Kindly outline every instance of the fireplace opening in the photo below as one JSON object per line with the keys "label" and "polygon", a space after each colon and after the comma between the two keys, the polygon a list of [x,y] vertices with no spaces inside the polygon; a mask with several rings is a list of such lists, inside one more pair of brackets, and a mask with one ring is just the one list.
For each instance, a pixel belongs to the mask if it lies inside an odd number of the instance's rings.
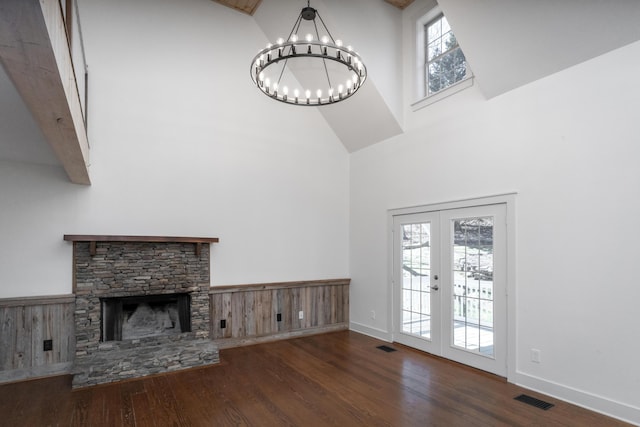
{"label": "fireplace opening", "polygon": [[177,334],[191,331],[190,294],[168,294],[105,298],[101,299],[102,317],[102,334],[101,341],[118,341],[156,336]]}

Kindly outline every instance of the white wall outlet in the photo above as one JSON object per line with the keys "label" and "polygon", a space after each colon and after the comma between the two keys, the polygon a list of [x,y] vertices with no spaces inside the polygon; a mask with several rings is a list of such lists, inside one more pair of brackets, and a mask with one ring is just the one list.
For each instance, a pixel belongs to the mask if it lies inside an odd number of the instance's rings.
{"label": "white wall outlet", "polygon": [[376,314],[375,310],[371,310],[371,319],[375,320],[376,318]]}
{"label": "white wall outlet", "polygon": [[531,361],[535,363],[541,363],[541,351],[538,349],[534,349],[533,347],[530,351]]}
{"label": "white wall outlet", "polygon": [[301,309],[301,311],[299,311],[299,313],[298,317],[301,321],[304,317],[304,313]]}

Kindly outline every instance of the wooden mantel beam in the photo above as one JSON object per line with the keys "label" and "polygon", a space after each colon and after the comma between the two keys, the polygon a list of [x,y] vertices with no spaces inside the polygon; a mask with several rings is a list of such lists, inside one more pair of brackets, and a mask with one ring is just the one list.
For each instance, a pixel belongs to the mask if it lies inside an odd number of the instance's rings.
{"label": "wooden mantel beam", "polygon": [[0,60],[10,78],[26,104],[71,181],[78,184],[90,184],[88,167],[89,161],[89,150],[85,125],[62,13],[58,0],[1,0],[0,5]]}
{"label": "wooden mantel beam", "polygon": [[96,242],[127,242],[150,243],[195,243],[195,250],[196,256],[200,256],[202,244],[218,243],[219,239],[215,237],[189,237],[167,236],[137,236],[115,235],[65,235],[63,237],[65,241],[78,242],[89,242],[90,246],[90,253],[93,257],[96,253]]}
{"label": "wooden mantel beam", "polygon": [[65,234],[62,238],[66,241],[77,242],[89,242],[93,241],[100,242],[148,242],[171,243],[215,243],[219,242],[219,238],[215,237],[194,237],[172,236],[142,236],[120,235],[69,235]]}

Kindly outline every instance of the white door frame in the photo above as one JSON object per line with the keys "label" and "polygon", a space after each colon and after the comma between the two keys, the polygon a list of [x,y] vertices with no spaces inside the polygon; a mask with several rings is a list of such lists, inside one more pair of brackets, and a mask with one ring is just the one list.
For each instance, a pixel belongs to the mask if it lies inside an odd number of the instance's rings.
{"label": "white door frame", "polygon": [[397,317],[394,291],[393,286],[393,260],[394,255],[393,222],[394,216],[408,214],[498,204],[506,204],[507,239],[506,258],[507,322],[507,380],[515,379],[516,371],[516,359],[517,337],[515,332],[516,320],[515,308],[516,304],[516,264],[515,260],[516,252],[516,217],[515,213],[516,207],[516,193],[508,193],[498,195],[422,205],[388,210],[388,254],[387,259],[388,265],[387,308],[389,315],[387,319],[387,329],[390,333],[392,341],[395,340],[395,332],[394,323]]}
{"label": "white door frame", "polygon": [[430,303],[429,310],[430,338],[416,336],[412,333],[400,333],[401,326],[400,313],[396,310],[400,304],[395,306],[393,315],[398,317],[392,322],[394,327],[393,334],[393,341],[408,345],[417,349],[435,354],[441,352],[442,328],[441,322],[442,316],[441,291],[434,292],[434,286],[438,287],[442,281],[436,278],[442,276],[441,269],[440,235],[441,231],[440,220],[440,210],[431,212],[422,212],[415,214],[406,214],[394,216],[394,251],[393,256],[394,260],[393,269],[394,281],[397,280],[397,285],[393,290],[394,302],[399,303],[402,297],[404,287],[401,254],[394,252],[398,247],[402,253],[403,234],[402,229],[404,224],[429,223],[429,260],[430,266],[428,275],[430,291],[429,295]]}

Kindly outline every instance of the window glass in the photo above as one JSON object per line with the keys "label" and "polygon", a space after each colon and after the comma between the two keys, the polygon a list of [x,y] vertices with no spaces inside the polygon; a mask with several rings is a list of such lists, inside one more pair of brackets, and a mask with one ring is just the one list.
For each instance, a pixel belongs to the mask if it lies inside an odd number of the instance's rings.
{"label": "window glass", "polygon": [[467,77],[467,65],[465,57],[445,16],[441,14],[425,25],[425,44],[426,48],[425,57],[426,61],[425,68],[426,89],[427,95],[432,95],[454,84],[463,80]]}

